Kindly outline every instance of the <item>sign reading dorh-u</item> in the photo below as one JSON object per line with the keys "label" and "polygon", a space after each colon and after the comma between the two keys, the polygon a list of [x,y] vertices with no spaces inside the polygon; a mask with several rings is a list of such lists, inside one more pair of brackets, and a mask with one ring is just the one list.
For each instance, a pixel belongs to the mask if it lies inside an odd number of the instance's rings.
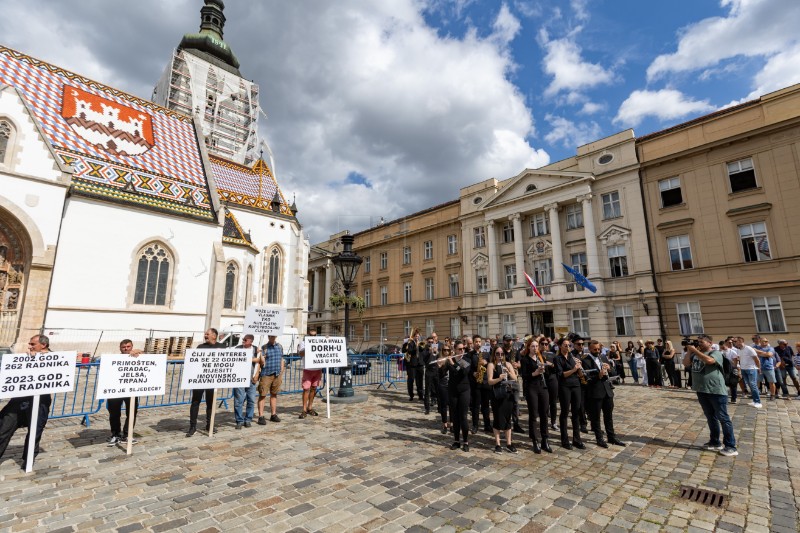
{"label": "sign reading dorh-u", "polygon": [[48,352],[31,355],[27,354],[7,354],[3,356],[0,365],[0,398],[12,398],[68,392],[73,391],[75,380],[75,369],[77,354],[74,350],[64,352]]}
{"label": "sign reading dorh-u", "polygon": [[234,388],[245,387],[250,383],[251,377],[252,349],[191,349],[186,351],[184,366],[181,382],[181,389],[208,389],[233,387]]}
{"label": "sign reading dorh-u", "polygon": [[244,334],[263,335],[280,335],[283,331],[285,320],[286,311],[283,307],[255,306],[251,306],[246,311],[243,330]]}
{"label": "sign reading dorh-u", "polygon": [[308,336],[304,339],[305,347],[305,369],[335,368],[347,366],[347,357],[345,337],[328,337]]}

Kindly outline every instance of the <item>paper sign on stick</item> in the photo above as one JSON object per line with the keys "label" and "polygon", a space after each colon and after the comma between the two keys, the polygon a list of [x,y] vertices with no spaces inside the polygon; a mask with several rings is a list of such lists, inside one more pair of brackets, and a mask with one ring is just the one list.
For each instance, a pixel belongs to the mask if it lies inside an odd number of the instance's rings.
{"label": "paper sign on stick", "polygon": [[304,339],[305,347],[305,369],[311,369],[332,368],[348,366],[347,360],[346,343],[344,337],[329,337],[309,336]]}
{"label": "paper sign on stick", "polygon": [[46,352],[33,355],[23,354],[5,354],[0,365],[0,398],[10,398],[69,392],[73,391],[75,380],[75,369],[77,354],[74,350],[65,352]]}
{"label": "paper sign on stick", "polygon": [[181,386],[182,389],[208,389],[233,387],[234,388],[247,387],[251,382],[252,349],[194,349],[186,350]]}
{"label": "paper sign on stick", "polygon": [[101,356],[99,372],[97,380],[97,392],[96,397],[100,399],[119,398],[129,398],[135,396],[155,396],[164,394],[167,364],[167,354],[142,354],[135,357],[125,354],[105,354]]}
{"label": "paper sign on stick", "polygon": [[286,312],[285,308],[277,307],[267,307],[251,306],[246,311],[243,329],[243,334],[264,335],[278,335],[282,334],[284,326]]}

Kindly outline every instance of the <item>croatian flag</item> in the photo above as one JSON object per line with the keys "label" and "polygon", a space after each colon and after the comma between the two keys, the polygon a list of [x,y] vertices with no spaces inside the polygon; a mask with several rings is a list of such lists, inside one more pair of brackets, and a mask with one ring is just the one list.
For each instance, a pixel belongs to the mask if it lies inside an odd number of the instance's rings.
{"label": "croatian flag", "polygon": [[757,248],[760,253],[768,257],[772,257],[770,255],[769,244],[765,236],[761,236],[757,243]]}
{"label": "croatian flag", "polygon": [[535,284],[531,277],[525,272],[523,272],[524,275],[534,294],[543,302],[545,301]]}

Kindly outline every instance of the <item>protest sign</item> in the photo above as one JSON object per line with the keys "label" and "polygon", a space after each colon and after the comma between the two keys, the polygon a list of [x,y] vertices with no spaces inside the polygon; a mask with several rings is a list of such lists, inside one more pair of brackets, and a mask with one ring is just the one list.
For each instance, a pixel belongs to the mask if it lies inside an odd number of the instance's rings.
{"label": "protest sign", "polygon": [[163,395],[165,391],[165,385],[167,362],[167,354],[142,354],[135,357],[125,354],[105,354],[101,356],[96,392],[96,398],[101,399]]}
{"label": "protest sign", "polygon": [[0,364],[0,398],[10,398],[67,392],[71,392],[74,386],[75,378],[75,369],[77,354],[74,350],[70,352],[48,352],[31,355],[25,354],[8,354],[4,355]]}
{"label": "protest sign", "polygon": [[334,368],[348,366],[345,337],[329,337],[309,336],[304,339],[305,347],[305,369],[311,369]]}
{"label": "protest sign", "polygon": [[234,387],[246,387],[250,383],[251,375],[252,349],[192,349],[186,350],[181,386],[182,389],[206,389]]}
{"label": "protest sign", "polygon": [[243,334],[264,335],[280,335],[283,331],[285,321],[286,309],[279,307],[267,307],[251,306],[246,311],[243,329]]}

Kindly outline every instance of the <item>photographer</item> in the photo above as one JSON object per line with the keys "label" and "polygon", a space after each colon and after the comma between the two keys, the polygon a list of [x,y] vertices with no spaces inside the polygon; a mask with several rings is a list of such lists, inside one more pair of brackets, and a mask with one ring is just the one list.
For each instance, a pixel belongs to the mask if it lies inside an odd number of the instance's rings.
{"label": "photographer", "polygon": [[[723,373],[723,354],[717,350],[712,350],[712,339],[706,335],[699,335],[696,341],[691,341],[687,344],[683,364],[691,367],[692,381],[692,388],[696,393],[700,404],[706,417],[710,432],[710,441],[703,446],[709,450],[715,450],[726,456],[734,456],[738,455],[732,422],[727,412],[728,394]],[[720,427],[721,425],[724,445],[720,443]]]}

